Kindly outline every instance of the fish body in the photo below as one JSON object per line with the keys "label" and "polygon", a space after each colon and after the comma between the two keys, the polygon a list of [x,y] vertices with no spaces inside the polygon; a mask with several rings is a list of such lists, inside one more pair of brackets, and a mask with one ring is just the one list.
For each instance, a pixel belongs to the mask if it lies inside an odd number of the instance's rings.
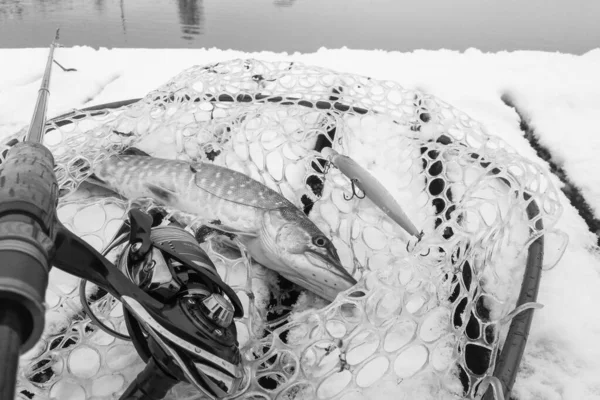
{"label": "fish body", "polygon": [[129,199],[151,198],[164,205],[198,216],[207,221],[215,221],[216,227],[224,231],[236,234],[256,261],[268,268],[274,270],[291,281],[331,301],[342,291],[354,285],[356,281],[342,265],[336,250],[331,242],[306,215],[280,194],[242,173],[209,163],[193,163],[135,155],[115,155],[97,164],[93,170],[95,178],[103,185]]}

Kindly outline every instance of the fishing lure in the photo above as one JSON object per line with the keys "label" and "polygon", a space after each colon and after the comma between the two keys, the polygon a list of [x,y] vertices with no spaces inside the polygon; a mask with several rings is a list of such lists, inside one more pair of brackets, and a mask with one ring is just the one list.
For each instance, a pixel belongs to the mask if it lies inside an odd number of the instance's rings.
{"label": "fishing lure", "polygon": [[[353,193],[352,197],[346,197],[347,201],[354,197],[361,198],[367,197],[388,216],[399,225],[408,233],[416,238],[420,239],[422,235],[408,217],[401,207],[385,187],[372,175],[351,158],[340,154],[331,148],[327,147],[322,150],[322,154],[347,177],[351,180]],[[356,191],[357,187],[364,194],[360,197]]]}

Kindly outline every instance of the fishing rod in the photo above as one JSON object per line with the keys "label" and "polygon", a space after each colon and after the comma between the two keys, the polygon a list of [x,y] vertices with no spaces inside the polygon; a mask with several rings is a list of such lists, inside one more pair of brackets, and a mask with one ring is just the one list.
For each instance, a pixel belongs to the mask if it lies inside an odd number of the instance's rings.
{"label": "fishing rod", "polygon": [[41,144],[44,132],[52,62],[59,35],[58,29],[49,51],[48,58],[30,125],[24,142],[16,144],[8,153],[0,169],[0,301],[2,305],[0,315],[0,399],[13,399],[14,395],[19,355],[31,349],[40,338],[44,327],[45,311],[44,302],[56,233],[56,207],[58,200],[58,185],[54,170],[54,160],[51,152]]}

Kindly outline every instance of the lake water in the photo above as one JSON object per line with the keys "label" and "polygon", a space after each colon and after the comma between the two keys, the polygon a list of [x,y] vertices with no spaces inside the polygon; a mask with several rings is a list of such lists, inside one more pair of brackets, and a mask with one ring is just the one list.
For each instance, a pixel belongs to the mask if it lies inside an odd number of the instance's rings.
{"label": "lake water", "polygon": [[0,48],[48,47],[57,26],[61,28],[61,43],[67,46],[86,45],[97,47],[190,48],[211,47],[249,51],[259,50],[312,52],[321,47],[334,48],[345,46],[352,48],[408,51],[421,48],[464,50],[472,46],[485,51],[518,50],[534,50],[557,51],[579,54],[600,46],[600,0],[419,0],[415,1],[399,0],[0,0]]}

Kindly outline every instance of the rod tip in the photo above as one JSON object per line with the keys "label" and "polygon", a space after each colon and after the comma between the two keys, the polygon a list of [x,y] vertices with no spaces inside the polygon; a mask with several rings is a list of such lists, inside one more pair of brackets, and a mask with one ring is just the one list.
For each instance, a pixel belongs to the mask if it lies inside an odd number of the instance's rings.
{"label": "rod tip", "polygon": [[55,41],[58,41],[59,37],[59,34],[60,28],[57,28],[56,31],[55,37]]}

